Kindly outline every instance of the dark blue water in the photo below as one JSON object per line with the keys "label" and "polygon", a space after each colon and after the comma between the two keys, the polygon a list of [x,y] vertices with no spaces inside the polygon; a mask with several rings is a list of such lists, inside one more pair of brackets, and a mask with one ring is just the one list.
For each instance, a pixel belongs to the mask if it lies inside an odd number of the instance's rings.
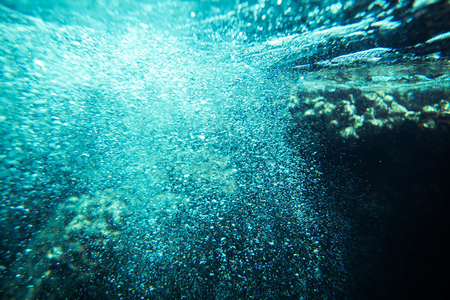
{"label": "dark blue water", "polygon": [[449,283],[447,250],[449,222],[448,188],[450,103],[449,70],[450,5],[448,1],[204,1],[26,1],[2,0],[0,6],[0,195],[0,296],[5,299],[439,299]]}

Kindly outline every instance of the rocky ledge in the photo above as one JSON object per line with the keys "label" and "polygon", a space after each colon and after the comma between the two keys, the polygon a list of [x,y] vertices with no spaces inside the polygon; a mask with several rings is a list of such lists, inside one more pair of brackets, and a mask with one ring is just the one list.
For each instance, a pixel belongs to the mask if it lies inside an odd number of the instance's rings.
{"label": "rocky ledge", "polygon": [[450,89],[449,62],[437,61],[379,66],[363,66],[348,68],[344,71],[337,69],[316,71],[300,77],[297,83],[292,85],[287,105],[294,121],[302,125],[309,120],[314,127],[345,139],[357,138],[378,133],[401,126],[405,122],[413,122],[425,130],[429,130],[450,125]]}

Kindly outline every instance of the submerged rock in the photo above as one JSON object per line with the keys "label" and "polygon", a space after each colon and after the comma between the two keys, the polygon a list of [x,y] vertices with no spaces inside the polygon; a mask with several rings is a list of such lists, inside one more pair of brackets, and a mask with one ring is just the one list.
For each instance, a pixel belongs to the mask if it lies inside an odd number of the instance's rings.
{"label": "submerged rock", "polygon": [[[102,276],[106,276],[118,261],[119,249],[118,242],[125,223],[125,218],[129,213],[124,200],[127,196],[122,192],[106,191],[92,196],[71,197],[61,203],[52,218],[44,228],[32,236],[26,243],[26,250],[3,272],[9,274],[2,283],[2,296],[6,299],[37,299],[51,295],[58,295],[62,298],[78,298],[80,290],[83,286],[90,285],[95,282],[99,286],[108,284]],[[100,288],[95,294],[100,293]]]}
{"label": "submerged rock", "polygon": [[292,85],[290,96],[287,104],[295,122],[302,124],[309,120],[318,128],[322,128],[342,138],[354,138],[365,137],[391,129],[397,128],[405,122],[415,122],[419,128],[432,129],[440,126],[448,128],[450,120],[450,111],[449,107],[450,91],[449,63],[445,61],[435,62],[417,62],[389,65],[364,66],[348,68],[327,69],[306,74],[296,83]]}

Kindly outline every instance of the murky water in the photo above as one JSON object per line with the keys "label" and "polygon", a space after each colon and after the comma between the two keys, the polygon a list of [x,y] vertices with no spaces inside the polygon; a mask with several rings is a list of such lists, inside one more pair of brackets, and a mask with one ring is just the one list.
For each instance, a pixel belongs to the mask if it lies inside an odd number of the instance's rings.
{"label": "murky water", "polygon": [[[376,220],[386,217],[364,177],[347,162],[339,164],[340,150],[352,156],[353,147],[335,149],[330,144],[353,143],[410,121],[428,129],[446,127],[448,111],[448,26],[443,18],[450,5],[446,1],[357,2],[279,1],[104,1],[54,2],[0,1],[1,76],[0,106],[1,294],[4,299],[238,299],[353,299],[393,295],[375,290],[390,287],[383,254],[391,237]],[[418,92],[417,86],[433,95],[428,98]],[[361,219],[371,220],[361,227]]]}

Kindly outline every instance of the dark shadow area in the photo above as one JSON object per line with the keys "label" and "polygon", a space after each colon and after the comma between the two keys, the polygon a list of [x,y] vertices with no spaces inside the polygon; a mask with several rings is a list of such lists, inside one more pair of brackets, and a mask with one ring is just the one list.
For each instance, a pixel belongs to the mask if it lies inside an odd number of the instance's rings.
{"label": "dark shadow area", "polygon": [[347,256],[352,274],[351,278],[349,299],[443,299],[450,282],[448,271],[450,264],[448,253],[450,221],[450,192],[448,171],[450,166],[450,133],[447,127],[442,126],[431,130],[418,127],[415,123],[406,122],[397,129],[386,130],[362,139],[344,140],[339,137],[332,137],[325,133],[319,135],[316,151],[326,183],[329,200],[340,202],[343,195],[348,201],[333,205],[338,209],[351,225],[351,233]]}

